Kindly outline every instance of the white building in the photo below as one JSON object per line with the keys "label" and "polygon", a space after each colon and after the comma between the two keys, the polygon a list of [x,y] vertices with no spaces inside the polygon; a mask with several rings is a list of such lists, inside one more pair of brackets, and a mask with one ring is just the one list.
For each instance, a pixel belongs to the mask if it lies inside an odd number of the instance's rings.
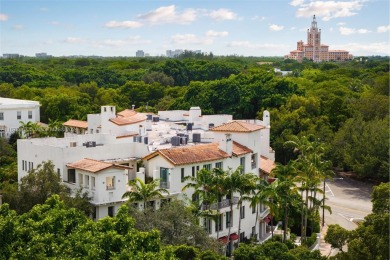
{"label": "white building", "polygon": [[[167,189],[169,193],[164,199],[177,198],[182,200],[192,197],[193,190],[181,191],[185,184],[183,178],[190,175],[194,176],[199,169],[206,168],[235,169],[241,165],[245,172],[266,178],[274,159],[274,153],[269,144],[270,132],[270,120],[269,111],[264,111],[263,120],[232,120],[232,115],[202,115],[200,107],[193,107],[189,110],[161,111],[156,115],[139,113],[129,109],[116,113],[114,106],[102,106],[100,114],[88,115],[88,121],[68,121],[65,125],[71,129],[63,138],[36,138],[18,141],[18,181],[30,170],[43,161],[51,160],[63,182],[74,191],[81,187],[93,197],[92,202],[96,207],[95,219],[115,214],[124,200],[120,197],[129,189],[127,182],[138,177],[143,180],[147,178],[160,179],[160,186]],[[211,236],[216,237],[218,228],[221,240],[227,239],[229,221],[231,225],[231,240],[236,240],[240,234],[242,238],[248,238],[255,234],[261,240],[265,236],[269,210],[262,204],[259,219],[246,201],[243,205],[242,215],[235,205],[231,213],[226,197],[220,202],[209,207],[219,208],[222,214],[219,227],[211,220],[206,225]],[[162,204],[159,199],[152,202],[157,208]],[[238,233],[238,221],[241,216],[241,234]],[[144,167],[136,167],[141,161]],[[265,168],[260,164],[266,161]],[[258,220],[256,230],[253,226]]]}
{"label": "white building", "polygon": [[0,137],[9,138],[12,133],[18,130],[20,126],[20,122],[28,123],[29,121],[34,122],[40,122],[40,105],[38,101],[22,100],[16,99],[4,98],[0,97]]}

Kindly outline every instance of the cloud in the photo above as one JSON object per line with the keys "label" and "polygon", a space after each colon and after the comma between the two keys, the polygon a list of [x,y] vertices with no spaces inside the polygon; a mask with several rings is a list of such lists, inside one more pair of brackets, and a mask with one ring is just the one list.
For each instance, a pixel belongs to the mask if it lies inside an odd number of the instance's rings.
{"label": "cloud", "polygon": [[133,21],[110,21],[105,24],[105,27],[110,28],[138,28],[143,26],[143,24],[139,22]]}
{"label": "cloud", "polygon": [[298,6],[303,4],[304,2],[304,0],[294,0],[290,2],[290,5],[294,6]]}
{"label": "cloud", "polygon": [[280,53],[280,51],[284,51],[287,52],[289,47],[290,46],[288,46],[281,44],[269,44],[271,43],[260,44],[252,43],[248,41],[234,41],[232,42],[231,42],[227,45],[228,47],[237,48],[237,47],[242,48],[261,50],[264,51],[262,50],[272,51],[276,53]]}
{"label": "cloud", "polygon": [[377,27],[377,32],[380,33],[384,33],[390,31],[390,25],[386,26],[381,26]]}
{"label": "cloud", "polygon": [[160,7],[145,14],[139,15],[138,18],[139,19],[151,24],[172,23],[184,24],[188,24],[196,20],[197,15],[195,10],[193,9],[187,9],[182,12],[177,12],[176,9],[175,5],[169,5],[171,6]]}
{"label": "cloud", "polygon": [[182,45],[188,45],[192,44],[197,45],[208,45],[213,43],[213,37],[206,37],[202,38],[197,36],[193,34],[176,34],[171,37],[172,43]]}
{"label": "cloud", "polygon": [[87,42],[83,39],[75,37],[68,37],[64,40],[63,41],[64,43],[77,44],[83,43]]}
{"label": "cloud", "polygon": [[269,29],[272,31],[279,31],[284,29],[284,26],[281,26],[273,24],[269,26]]}
{"label": "cloud", "polygon": [[221,37],[228,36],[229,33],[226,31],[219,32],[211,30],[208,31],[204,34],[208,37]]}
{"label": "cloud", "polygon": [[13,25],[12,28],[14,30],[23,30],[24,28],[24,26],[20,24],[15,24],[17,25]]}
{"label": "cloud", "polygon": [[339,49],[342,49],[349,50],[349,52],[356,56],[363,55],[373,55],[373,53],[379,55],[384,55],[389,56],[390,54],[390,48],[388,42],[379,42],[375,43],[362,44],[358,43],[351,43],[346,45],[334,46]]}
{"label": "cloud", "polygon": [[0,21],[7,21],[9,19],[8,15],[1,13],[0,14]]}
{"label": "cloud", "polygon": [[294,0],[289,4],[293,3],[299,8],[296,12],[296,17],[310,17],[314,15],[322,17],[322,20],[327,21],[335,18],[355,16],[358,13],[356,12],[362,9],[364,0],[342,1],[311,1],[307,3],[303,1],[298,1]]}
{"label": "cloud", "polygon": [[340,27],[339,30],[342,35],[346,35],[359,34],[364,34],[372,32],[366,29],[357,29],[345,27]]}
{"label": "cloud", "polygon": [[233,12],[227,9],[222,8],[217,10],[211,11],[206,15],[217,21],[228,20],[234,20],[238,19],[238,15]]}
{"label": "cloud", "polygon": [[263,16],[261,17],[257,16],[255,16],[250,19],[252,20],[256,20],[263,21],[267,19]]}

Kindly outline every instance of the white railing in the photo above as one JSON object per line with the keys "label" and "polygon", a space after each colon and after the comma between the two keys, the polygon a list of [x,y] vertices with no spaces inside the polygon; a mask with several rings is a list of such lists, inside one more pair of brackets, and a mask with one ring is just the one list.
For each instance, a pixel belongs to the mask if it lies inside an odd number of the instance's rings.
{"label": "white railing", "polygon": [[[230,206],[230,199],[224,199],[220,202],[211,204],[212,205],[202,205],[202,210],[215,210],[225,208]],[[233,197],[232,201],[234,206],[235,205],[238,203],[239,199],[238,197]]]}

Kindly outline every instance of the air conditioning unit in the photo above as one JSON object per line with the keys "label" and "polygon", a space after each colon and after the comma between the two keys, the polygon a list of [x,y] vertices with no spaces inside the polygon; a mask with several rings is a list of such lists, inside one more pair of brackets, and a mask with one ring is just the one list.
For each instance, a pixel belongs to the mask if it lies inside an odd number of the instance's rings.
{"label": "air conditioning unit", "polygon": [[70,147],[76,147],[77,146],[77,142],[70,142]]}

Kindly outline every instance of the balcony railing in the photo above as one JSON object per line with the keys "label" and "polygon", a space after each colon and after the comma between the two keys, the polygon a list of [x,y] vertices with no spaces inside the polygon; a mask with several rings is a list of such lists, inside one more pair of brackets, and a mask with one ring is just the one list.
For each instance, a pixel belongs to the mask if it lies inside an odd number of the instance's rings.
{"label": "balcony railing", "polygon": [[260,212],[259,211],[258,219],[261,220],[268,216],[269,213],[270,215],[270,210],[267,206],[267,208]]}
{"label": "balcony railing", "polygon": [[[202,205],[202,210],[215,210],[225,208],[230,206],[230,199],[224,199],[220,202],[211,204],[212,205]],[[232,202],[233,200],[233,205],[236,205],[238,203],[239,199],[238,197],[233,197]]]}
{"label": "balcony railing", "polygon": [[160,188],[169,189],[170,187],[170,182],[160,182]]}

